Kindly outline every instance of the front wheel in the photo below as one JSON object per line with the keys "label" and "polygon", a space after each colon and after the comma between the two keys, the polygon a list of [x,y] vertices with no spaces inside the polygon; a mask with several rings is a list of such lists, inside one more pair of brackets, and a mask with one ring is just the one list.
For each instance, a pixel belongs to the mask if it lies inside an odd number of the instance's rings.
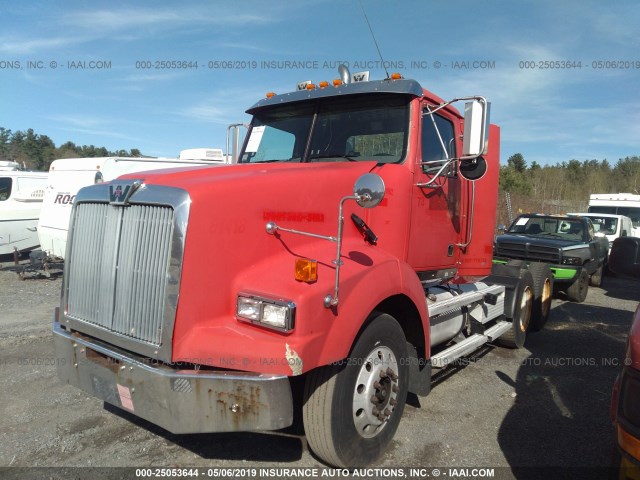
{"label": "front wheel", "polygon": [[604,265],[601,265],[591,276],[589,281],[590,285],[596,287],[600,287],[602,286],[603,276]]}
{"label": "front wheel", "polygon": [[589,275],[585,269],[583,268],[578,276],[570,286],[566,289],[567,296],[570,300],[579,303],[584,302],[587,296],[589,284]]}
{"label": "front wheel", "polygon": [[303,409],[303,420],[308,443],[316,455],[333,466],[344,468],[355,468],[368,465],[383,453],[391,441],[400,422],[407,396],[409,370],[406,340],[402,328],[391,315],[377,313],[361,333],[353,347],[350,357],[340,365],[332,365],[315,369],[309,373],[305,385]]}

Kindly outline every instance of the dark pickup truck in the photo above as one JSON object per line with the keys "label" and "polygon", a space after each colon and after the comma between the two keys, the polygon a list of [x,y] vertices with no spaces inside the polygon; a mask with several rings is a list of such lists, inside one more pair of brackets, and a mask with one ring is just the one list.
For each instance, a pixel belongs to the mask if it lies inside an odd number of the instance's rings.
{"label": "dark pickup truck", "polygon": [[531,214],[518,216],[504,234],[497,236],[494,249],[494,263],[506,263],[516,260],[528,262],[542,262],[548,264],[553,274],[556,289],[565,291],[569,299],[576,302],[585,301],[589,285],[600,286],[602,281],[603,269],[608,253],[608,240],[604,237],[596,236],[590,219],[586,217]]}

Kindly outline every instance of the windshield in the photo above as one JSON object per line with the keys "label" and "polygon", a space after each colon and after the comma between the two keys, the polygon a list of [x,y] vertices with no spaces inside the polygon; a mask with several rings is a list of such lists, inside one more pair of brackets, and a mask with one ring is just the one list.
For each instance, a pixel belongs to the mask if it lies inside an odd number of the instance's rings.
{"label": "windshield", "polygon": [[573,220],[569,218],[559,217],[519,217],[507,230],[508,233],[522,234],[529,236],[542,236],[568,240],[583,240],[585,231],[583,222],[579,219]]}
{"label": "windshield", "polygon": [[606,235],[612,235],[616,234],[618,227],[618,219],[609,217],[598,217],[589,215],[589,217],[593,224],[595,232]]}
{"label": "windshield", "polygon": [[598,213],[602,213],[622,215],[631,218],[634,227],[640,227],[640,207],[627,207],[605,206],[590,206],[588,210],[589,212]]}
{"label": "windshield", "polygon": [[377,94],[348,97],[321,98],[316,101],[285,105],[258,111],[253,118],[250,131],[241,156],[240,163],[279,162],[307,162],[374,161],[381,163],[397,163],[403,160],[406,150],[410,96]]}

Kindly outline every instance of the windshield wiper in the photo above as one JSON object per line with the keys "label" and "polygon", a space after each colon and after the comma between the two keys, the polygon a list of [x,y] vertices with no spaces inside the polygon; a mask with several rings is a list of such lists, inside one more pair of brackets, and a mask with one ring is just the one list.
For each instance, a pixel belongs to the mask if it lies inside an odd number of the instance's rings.
{"label": "windshield wiper", "polygon": [[262,161],[248,162],[251,163],[255,164],[260,163],[267,163],[284,162],[288,162],[299,159],[297,158],[291,158],[287,159],[278,159],[264,160]]}
{"label": "windshield wiper", "polygon": [[330,158],[343,158],[348,160],[349,161],[358,161],[355,157],[344,154],[321,154],[323,155],[319,155],[309,156],[309,160],[325,159]]}

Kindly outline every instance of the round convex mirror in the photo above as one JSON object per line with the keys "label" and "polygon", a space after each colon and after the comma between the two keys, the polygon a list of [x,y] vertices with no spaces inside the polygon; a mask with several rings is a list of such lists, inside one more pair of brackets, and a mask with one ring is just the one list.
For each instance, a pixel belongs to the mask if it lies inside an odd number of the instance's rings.
{"label": "round convex mirror", "polygon": [[372,208],[378,205],[384,197],[385,191],[385,186],[383,180],[379,175],[371,173],[367,173],[358,178],[354,187],[354,194],[357,198],[357,203],[364,208]]}

